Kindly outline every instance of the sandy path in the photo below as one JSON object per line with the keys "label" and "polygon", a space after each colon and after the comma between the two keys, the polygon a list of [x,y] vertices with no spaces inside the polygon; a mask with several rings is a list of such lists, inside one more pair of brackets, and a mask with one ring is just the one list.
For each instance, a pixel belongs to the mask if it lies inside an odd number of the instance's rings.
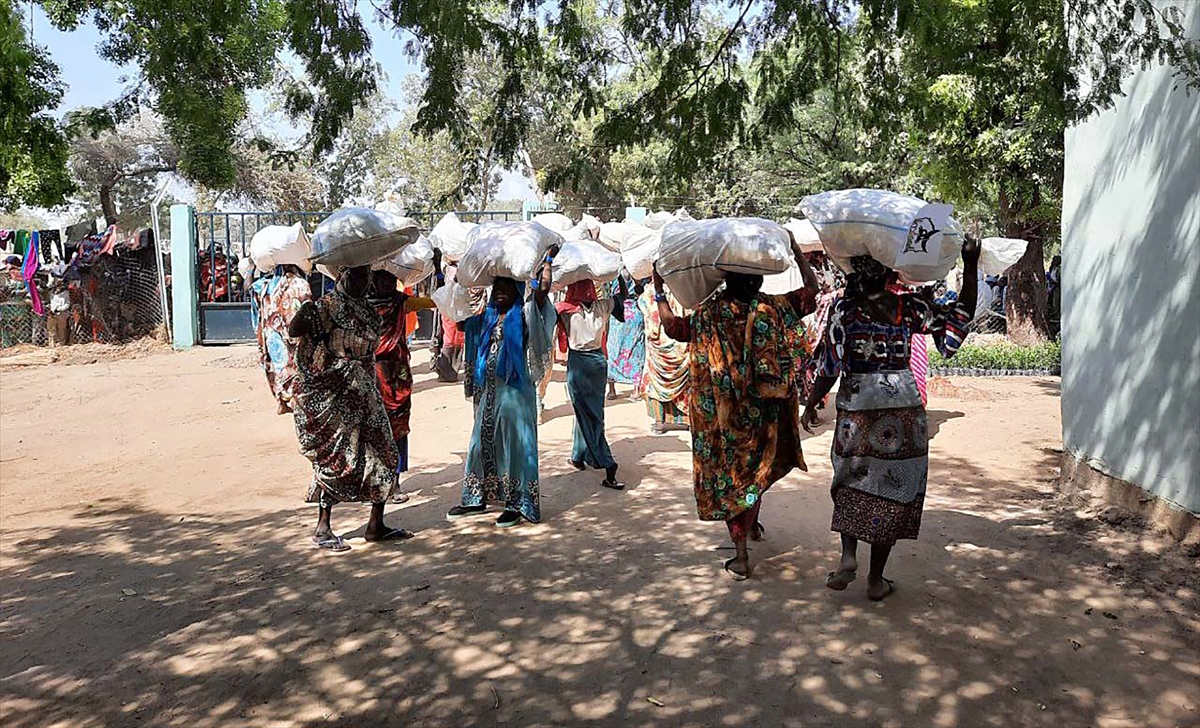
{"label": "sandy path", "polygon": [[[550,392],[553,418],[541,431],[544,524],[499,531],[487,520],[449,525],[442,515],[455,502],[471,415],[458,387],[418,378],[408,502],[391,519],[418,532],[414,541],[332,557],[306,546],[314,510],[299,503],[310,472],[297,450],[290,418],[276,416],[264,382],[245,347],[154,355],[132,361],[0,371],[0,712],[7,728],[46,726],[568,725],[891,726],[1194,726],[1200,724],[1200,601],[1196,569],[1176,548],[1077,516],[1051,496],[1060,436],[1055,380],[957,380],[957,392],[932,401],[931,485],[921,540],[898,545],[890,572],[901,590],[882,606],[865,600],[863,579],[841,594],[823,588],[836,553],[827,492],[829,430],[804,443],[811,473],[791,475],[768,494],[763,514],[770,538],[755,547],[756,579],[737,585],[720,574],[725,527],[695,519],[687,435],[649,436],[642,404],[622,401],[608,408],[610,441],[631,487],[625,494],[601,489],[597,473],[576,474],[566,464],[572,417],[560,382]],[[366,509],[343,506],[334,512],[338,530],[361,530]]]}

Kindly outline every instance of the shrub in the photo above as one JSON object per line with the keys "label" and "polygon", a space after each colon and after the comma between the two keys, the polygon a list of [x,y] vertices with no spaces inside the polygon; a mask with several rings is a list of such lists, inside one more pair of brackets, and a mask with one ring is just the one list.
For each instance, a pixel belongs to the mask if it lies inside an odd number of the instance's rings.
{"label": "shrub", "polygon": [[930,366],[937,369],[948,368],[977,369],[1003,371],[1028,370],[1049,370],[1058,373],[1061,369],[1061,343],[1053,342],[1031,346],[1020,346],[1006,342],[981,346],[968,343],[962,346],[949,361],[931,348],[930,355]]}

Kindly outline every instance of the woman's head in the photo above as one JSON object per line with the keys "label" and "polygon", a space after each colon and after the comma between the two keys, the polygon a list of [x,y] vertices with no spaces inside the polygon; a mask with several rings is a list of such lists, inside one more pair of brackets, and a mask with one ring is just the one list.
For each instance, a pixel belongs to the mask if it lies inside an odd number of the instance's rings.
{"label": "woman's head", "polygon": [[589,303],[597,300],[597,295],[594,283],[591,279],[586,279],[570,284],[567,289],[565,300],[570,303],[577,304]]}
{"label": "woman's head", "polygon": [[371,290],[373,295],[380,298],[386,298],[397,292],[397,278],[391,272],[384,270],[374,270],[371,274]]}
{"label": "woman's head", "polygon": [[500,277],[495,279],[492,287],[491,304],[501,311],[506,311],[514,305],[518,300],[520,295],[519,288],[515,280],[504,277]]}
{"label": "woman's head", "polygon": [[751,301],[759,292],[763,283],[763,276],[758,275],[729,272],[726,276],[725,283],[728,294],[737,300],[745,302]]}
{"label": "woman's head", "polygon": [[847,277],[847,290],[853,293],[866,294],[881,292],[885,290],[894,272],[870,256],[864,255],[850,258],[851,271]]}
{"label": "woman's head", "polygon": [[371,276],[370,266],[358,266],[347,269],[342,272],[340,277],[342,282],[344,292],[349,296],[355,298],[365,298],[370,290]]}

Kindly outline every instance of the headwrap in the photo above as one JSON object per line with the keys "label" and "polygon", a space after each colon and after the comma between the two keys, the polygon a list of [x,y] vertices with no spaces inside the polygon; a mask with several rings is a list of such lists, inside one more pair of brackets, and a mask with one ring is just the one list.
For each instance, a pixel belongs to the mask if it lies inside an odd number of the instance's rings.
{"label": "headwrap", "polygon": [[597,301],[597,294],[594,282],[588,278],[571,284],[567,286],[565,300],[556,304],[556,309],[559,314],[569,314],[578,312],[583,304],[591,303]]}
{"label": "headwrap", "polygon": [[[522,302],[524,298],[525,285],[521,282],[513,281],[517,289],[517,298],[504,317],[502,344],[497,356],[496,373],[499,378],[511,386],[523,388],[527,385],[525,374],[525,347],[526,335]],[[475,347],[474,378],[477,387],[481,386],[486,375],[487,361],[492,333],[500,321],[501,312],[492,300],[483,311]]]}

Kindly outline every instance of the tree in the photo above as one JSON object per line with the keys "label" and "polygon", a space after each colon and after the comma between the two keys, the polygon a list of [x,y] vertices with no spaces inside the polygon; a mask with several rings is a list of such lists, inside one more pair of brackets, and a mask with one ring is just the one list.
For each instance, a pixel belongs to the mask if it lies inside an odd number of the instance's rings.
{"label": "tree", "polygon": [[[90,132],[80,125],[71,141],[69,167],[80,190],[89,195],[93,194],[106,223],[110,225],[120,222],[126,227],[133,227],[131,215],[140,217],[157,190],[160,175],[178,170],[179,151],[160,119],[148,112],[144,112],[111,130]],[[85,207],[94,207],[85,200]]]}
{"label": "tree", "polygon": [[50,207],[60,204],[73,189],[66,167],[68,152],[64,132],[50,113],[62,100],[63,90],[58,67],[49,59],[45,48],[29,42],[22,24],[22,16],[15,3],[3,2],[0,6],[0,100],[0,182],[0,211],[10,211],[22,205]]}

